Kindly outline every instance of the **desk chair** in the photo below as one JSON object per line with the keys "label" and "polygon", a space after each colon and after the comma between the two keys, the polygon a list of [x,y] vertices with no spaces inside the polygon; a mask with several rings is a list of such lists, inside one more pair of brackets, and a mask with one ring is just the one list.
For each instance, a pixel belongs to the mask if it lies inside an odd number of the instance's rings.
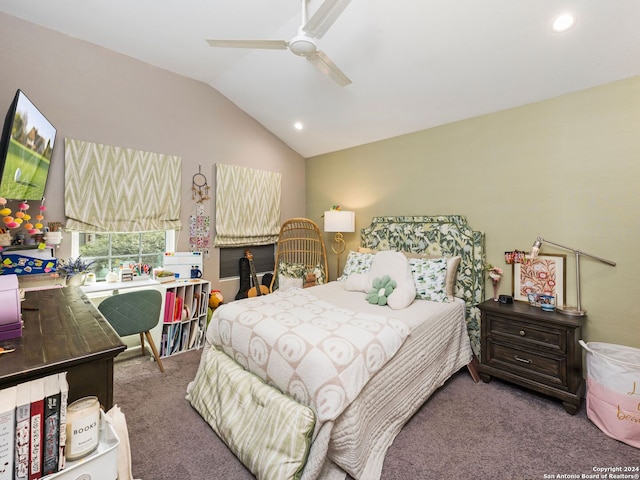
{"label": "desk chair", "polygon": [[161,372],[165,371],[158,354],[156,346],[149,331],[156,326],[159,321],[162,301],[162,294],[156,290],[141,290],[113,295],[98,304],[98,309],[114,329],[118,335],[122,337],[139,333],[143,354],[145,350],[144,338],[145,335]]}

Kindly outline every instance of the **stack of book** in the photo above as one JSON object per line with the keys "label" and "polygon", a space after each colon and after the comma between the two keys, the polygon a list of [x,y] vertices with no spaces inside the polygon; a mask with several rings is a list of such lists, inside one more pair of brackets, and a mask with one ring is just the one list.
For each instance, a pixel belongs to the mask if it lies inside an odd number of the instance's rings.
{"label": "stack of book", "polygon": [[68,391],[67,374],[63,372],[0,390],[0,480],[36,480],[65,468],[66,415]]}

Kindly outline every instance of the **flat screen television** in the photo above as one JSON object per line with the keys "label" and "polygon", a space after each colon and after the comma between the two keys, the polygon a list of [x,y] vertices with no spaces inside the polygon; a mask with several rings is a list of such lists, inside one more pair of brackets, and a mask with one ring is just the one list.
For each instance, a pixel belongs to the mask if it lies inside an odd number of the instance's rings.
{"label": "flat screen television", "polygon": [[7,114],[0,142],[0,197],[16,200],[41,200],[43,197],[49,170],[56,134],[56,129],[25,95],[21,90],[17,90],[16,94]]}

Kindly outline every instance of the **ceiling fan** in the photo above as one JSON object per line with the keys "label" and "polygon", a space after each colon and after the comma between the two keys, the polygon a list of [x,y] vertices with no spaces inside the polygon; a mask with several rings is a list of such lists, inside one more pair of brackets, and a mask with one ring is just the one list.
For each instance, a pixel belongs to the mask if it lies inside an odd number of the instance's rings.
{"label": "ceiling fan", "polygon": [[236,48],[281,49],[288,49],[296,55],[304,57],[314,65],[320,71],[341,86],[350,85],[351,81],[322,51],[318,50],[314,39],[321,39],[347,6],[351,0],[325,0],[312,17],[308,19],[307,0],[302,0],[302,22],[295,37],[289,41],[277,40],[224,40],[210,39],[206,41],[213,47]]}

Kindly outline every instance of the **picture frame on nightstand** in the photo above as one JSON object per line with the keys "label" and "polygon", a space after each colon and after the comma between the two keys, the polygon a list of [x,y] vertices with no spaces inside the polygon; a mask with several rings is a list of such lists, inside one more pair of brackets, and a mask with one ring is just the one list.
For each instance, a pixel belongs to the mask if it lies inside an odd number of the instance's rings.
{"label": "picture frame on nightstand", "polygon": [[566,286],[565,282],[566,274],[566,255],[560,254],[544,254],[532,259],[528,257],[524,263],[514,263],[512,275],[513,283],[513,298],[518,301],[529,302],[528,293],[545,294],[549,294],[555,296],[556,305],[564,305],[564,299],[566,295]]}

